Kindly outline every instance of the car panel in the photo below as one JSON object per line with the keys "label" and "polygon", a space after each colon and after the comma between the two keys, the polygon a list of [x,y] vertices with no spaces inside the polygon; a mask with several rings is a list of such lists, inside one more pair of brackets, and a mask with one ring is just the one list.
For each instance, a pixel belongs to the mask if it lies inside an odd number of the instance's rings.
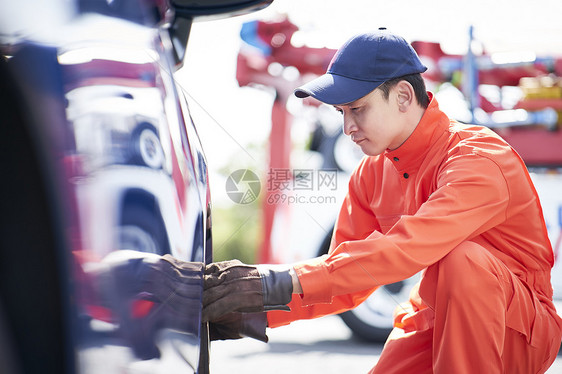
{"label": "car panel", "polygon": [[[56,73],[46,78],[48,85],[45,99],[61,118],[57,126],[45,126],[39,117],[36,123],[47,142],[47,156],[57,170],[61,185],[66,185],[61,218],[70,248],[64,255],[71,266],[69,285],[79,328],[71,325],[71,332],[76,338],[76,366],[83,372],[95,372],[101,368],[140,367],[166,367],[169,360],[183,362],[185,369],[197,369],[199,357],[202,274],[205,242],[196,243],[194,238],[204,238],[203,234],[195,235],[195,230],[206,230],[197,224],[198,216],[206,214],[207,208],[202,205],[191,161],[186,158],[171,134],[180,134],[185,125],[179,114],[175,92],[171,86],[170,69],[164,69],[159,59],[147,64],[135,76],[136,61],[128,71],[129,61],[107,60],[91,51],[90,55],[96,63],[78,61],[61,64],[58,59],[60,48],[31,45],[22,46],[9,62],[18,76],[26,75],[30,87],[36,88],[37,74],[27,70],[33,60],[46,62]],[[104,301],[118,298],[117,290],[96,288],[96,280],[90,270],[112,251],[123,249],[140,250],[144,248],[122,248],[119,238],[124,198],[132,189],[152,197],[153,204],[147,209],[148,217],[155,220],[146,227],[156,227],[158,220],[162,220],[162,230],[168,237],[172,254],[184,260],[194,260],[194,278],[200,285],[195,288],[194,305],[185,311],[186,318],[178,329],[178,322],[167,319],[157,321],[164,326],[174,326],[174,330],[145,325],[118,309],[104,305]],[[153,121],[162,150],[162,165],[142,165],[122,156],[128,152],[115,142],[117,133],[133,135],[135,125],[146,123],[147,117]],[[156,90],[159,94],[149,96],[153,113],[143,113],[140,109],[123,105],[122,99],[134,103],[140,96],[139,105],[147,104],[142,98],[143,90]],[[156,49],[162,45],[159,32],[149,34],[159,57],[166,59],[165,51]],[[75,46],[83,51],[91,45],[110,45],[113,40],[99,39]],[[127,94],[116,96],[114,90],[106,90],[109,86]],[[193,258],[193,245],[198,249],[198,258]],[[106,26],[122,20],[112,19],[105,22]],[[89,89],[86,95],[75,94],[82,89]],[[120,71],[126,71],[129,76],[120,76]],[[99,355],[110,359],[99,361]],[[44,104],[32,100],[31,104]]]}

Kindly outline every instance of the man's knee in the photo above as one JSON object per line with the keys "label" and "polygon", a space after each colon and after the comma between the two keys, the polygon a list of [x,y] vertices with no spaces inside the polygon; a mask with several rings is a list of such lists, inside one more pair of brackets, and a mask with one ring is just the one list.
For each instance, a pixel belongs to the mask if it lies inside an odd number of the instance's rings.
{"label": "man's knee", "polygon": [[452,250],[442,259],[441,258],[440,264],[444,264],[444,266],[451,266],[455,267],[459,266],[464,267],[467,263],[472,262],[486,262],[491,255],[485,248],[478,244],[474,242],[469,241],[465,241],[460,244]]}
{"label": "man's knee", "polygon": [[457,295],[461,295],[465,292],[482,291],[483,284],[488,280],[493,283],[497,282],[498,265],[497,260],[488,250],[474,242],[466,241],[456,247],[442,259],[438,263],[439,280],[441,284],[442,288],[450,290]]}

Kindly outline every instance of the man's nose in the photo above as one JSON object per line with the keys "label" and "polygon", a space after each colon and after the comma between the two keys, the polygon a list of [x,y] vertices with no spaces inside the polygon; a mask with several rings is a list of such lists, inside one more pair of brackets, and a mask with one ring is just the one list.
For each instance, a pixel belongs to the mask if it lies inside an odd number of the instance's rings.
{"label": "man's nose", "polygon": [[343,131],[345,135],[350,136],[352,132],[354,132],[357,130],[356,127],[355,123],[348,117],[344,115],[343,126]]}

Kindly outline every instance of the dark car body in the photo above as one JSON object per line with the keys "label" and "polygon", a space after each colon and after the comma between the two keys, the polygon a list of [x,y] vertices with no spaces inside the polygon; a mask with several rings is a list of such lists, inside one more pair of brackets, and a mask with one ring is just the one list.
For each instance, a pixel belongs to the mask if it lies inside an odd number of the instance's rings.
{"label": "dark car body", "polygon": [[[187,1],[87,1],[53,1],[49,10],[58,16],[34,14],[48,8],[41,2],[12,3],[0,6],[0,12],[21,18],[21,28],[10,34],[4,27],[0,36],[0,198],[1,202],[0,247],[0,373],[208,372],[208,327],[201,323],[203,265],[211,261],[211,206],[205,157],[185,100],[172,75],[182,61],[191,23],[197,17],[235,14],[267,6],[269,1],[216,1],[203,4]],[[115,288],[101,287],[97,270],[113,252],[127,253],[131,251],[170,255],[190,263],[191,303],[181,314],[181,320],[161,312],[163,306],[135,295],[128,299],[121,291],[139,287],[121,279]]]}

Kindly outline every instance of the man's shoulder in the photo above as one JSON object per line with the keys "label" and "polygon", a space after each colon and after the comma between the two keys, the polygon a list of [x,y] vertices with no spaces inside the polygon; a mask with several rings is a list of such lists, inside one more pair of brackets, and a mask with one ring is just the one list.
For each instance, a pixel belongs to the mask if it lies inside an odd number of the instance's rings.
{"label": "man's shoulder", "polygon": [[449,127],[449,132],[450,146],[453,147],[473,149],[496,151],[499,149],[511,149],[510,145],[499,135],[494,131],[487,127],[478,125],[468,124],[464,124],[452,121]]}
{"label": "man's shoulder", "polygon": [[478,160],[483,158],[490,161],[502,170],[516,166],[520,167],[522,163],[516,151],[499,135],[494,131],[489,128],[482,126],[457,123],[452,122],[450,128],[450,135],[444,160],[444,165],[453,165],[457,162],[469,162],[472,164]]}
{"label": "man's shoulder", "polygon": [[459,136],[463,139],[467,139],[475,137],[479,138],[483,137],[487,137],[500,138],[498,134],[489,128],[484,126],[472,124],[467,124],[458,122],[454,120],[450,120],[449,131],[451,134],[455,134]]}

